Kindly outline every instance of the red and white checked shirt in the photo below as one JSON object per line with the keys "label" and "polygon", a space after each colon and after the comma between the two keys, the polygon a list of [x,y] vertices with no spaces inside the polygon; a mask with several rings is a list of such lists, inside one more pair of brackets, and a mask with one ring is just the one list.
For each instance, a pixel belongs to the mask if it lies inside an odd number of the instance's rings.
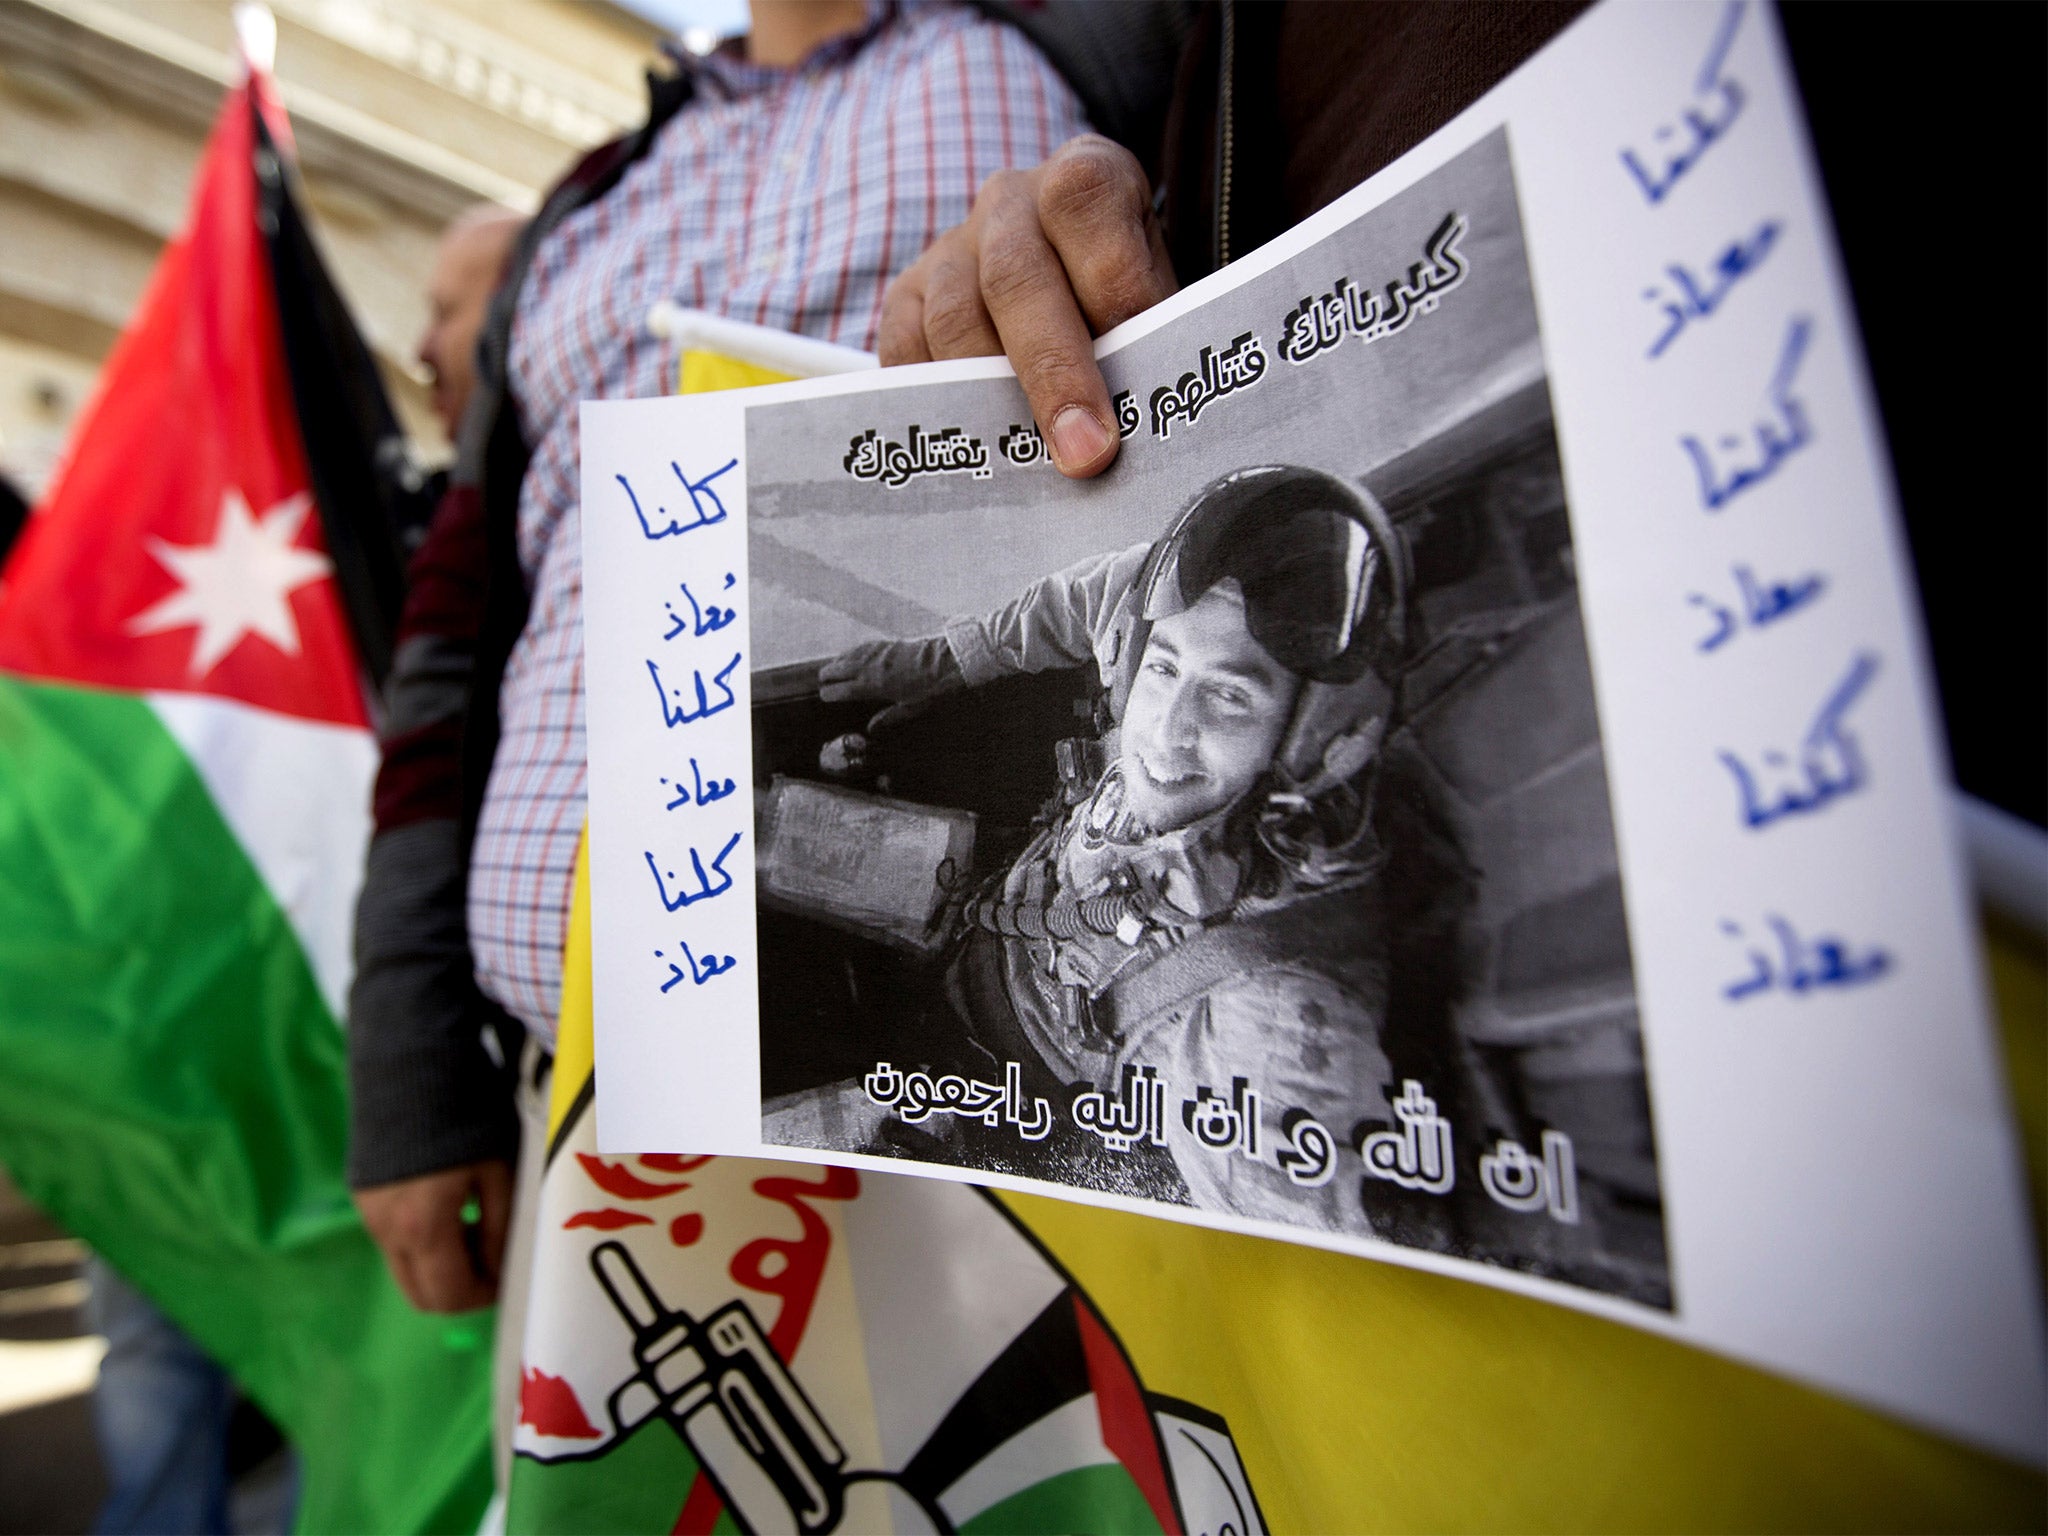
{"label": "red and white checked shirt", "polygon": [[756,68],[723,54],[683,62],[698,75],[698,93],[609,194],[565,220],[537,251],[517,307],[509,355],[510,388],[533,453],[519,501],[519,553],[532,596],[530,615],[506,667],[500,700],[502,733],[477,829],[467,911],[479,982],[485,992],[551,1044],[558,1016],[570,880],[587,804],[577,417],[581,399],[657,396],[671,387],[673,347],[646,330],[646,316],[657,299],[871,350],[884,287],[943,231],[964,220],[980,182],[996,170],[1034,166],[1087,126],[1078,99],[1022,34],[959,6],[872,2],[866,29],[823,46],[793,70]]}

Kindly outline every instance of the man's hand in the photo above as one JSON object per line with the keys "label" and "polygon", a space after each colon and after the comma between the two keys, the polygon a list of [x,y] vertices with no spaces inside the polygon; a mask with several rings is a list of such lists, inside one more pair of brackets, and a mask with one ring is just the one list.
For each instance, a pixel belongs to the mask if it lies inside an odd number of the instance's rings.
{"label": "man's hand", "polygon": [[945,638],[935,636],[911,640],[862,642],[822,664],[818,676],[821,701],[828,703],[864,700],[883,700],[900,703],[918,702],[963,688],[966,682]]}
{"label": "man's hand", "polygon": [[[353,1196],[366,1228],[383,1253],[396,1282],[411,1304],[424,1312],[462,1312],[489,1305],[497,1296],[513,1188],[513,1170],[507,1162],[493,1159],[355,1191]],[[473,1200],[477,1208],[474,1222],[465,1220],[464,1209]]]}
{"label": "man's hand", "polygon": [[819,672],[820,700],[826,703],[866,700],[892,701],[867,721],[866,734],[873,739],[924,713],[933,699],[965,688],[966,681],[945,639],[937,636],[913,640],[863,642],[823,664]]}
{"label": "man's hand", "polygon": [[1113,461],[1120,441],[1108,391],[1093,357],[1091,340],[1178,290],[1141,166],[1130,153],[1105,138],[1088,135],[1073,139],[1035,170],[999,172],[983,183],[967,221],[943,236],[891,285],[884,298],[877,343],[883,365],[1004,354],[1016,370],[1057,468],[1072,478],[1097,475]]}

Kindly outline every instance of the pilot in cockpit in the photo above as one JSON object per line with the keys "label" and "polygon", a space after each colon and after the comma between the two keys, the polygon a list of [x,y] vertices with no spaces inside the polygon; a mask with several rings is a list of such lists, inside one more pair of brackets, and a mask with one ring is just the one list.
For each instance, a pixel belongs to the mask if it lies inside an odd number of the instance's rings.
{"label": "pilot in cockpit", "polygon": [[[1168,1086],[1163,1140],[1187,1196],[1198,1207],[1351,1231],[1372,1230],[1362,1202],[1353,1126],[1392,1119],[1397,1083],[1385,1046],[1389,848],[1382,751],[1398,711],[1408,586],[1401,540],[1373,496],[1321,471],[1271,464],[1232,472],[1197,492],[1156,542],[1101,556],[1044,578],[993,615],[949,623],[941,636],[856,646],[821,669],[821,697],[911,706],[1010,674],[1094,663],[1105,692],[1106,727],[1097,738],[1060,744],[1061,789],[1023,853],[955,904],[945,988],[975,1069],[1001,1078],[1006,1063],[1020,1063],[1030,1087],[1063,1107],[1084,1090],[1113,1095],[1135,1067]],[[1261,1123],[1225,1156],[1178,1110],[1199,1091],[1232,1093]],[[1328,1163],[1306,1182],[1286,1157],[1304,1117],[1328,1132]]]}

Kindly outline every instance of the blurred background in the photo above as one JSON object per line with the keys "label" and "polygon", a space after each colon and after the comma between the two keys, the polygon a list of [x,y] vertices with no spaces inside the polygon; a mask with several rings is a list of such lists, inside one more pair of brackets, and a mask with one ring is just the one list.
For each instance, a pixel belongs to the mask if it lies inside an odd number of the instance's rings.
{"label": "blurred background", "polygon": [[[445,454],[445,441],[427,406],[427,377],[412,354],[427,317],[423,282],[437,237],[452,215],[482,199],[529,211],[577,153],[640,123],[645,113],[644,75],[662,37],[677,32],[701,48],[745,27],[744,0],[277,0],[277,72],[298,139],[309,210],[331,269],[377,357],[404,423],[431,457]],[[183,222],[192,170],[231,73],[230,0],[5,0],[0,5],[0,386],[0,469],[35,501],[164,243]]]}
{"label": "blurred background", "polygon": [[[317,238],[408,430],[429,462],[449,453],[415,348],[427,320],[425,281],[437,239],[450,218],[482,199],[528,212],[579,153],[640,123],[646,112],[645,73],[667,35],[701,50],[746,27],[745,0],[272,0],[279,30],[276,71],[298,141],[305,193]],[[0,471],[33,502],[39,499],[104,360],[135,307],[164,244],[184,222],[193,169],[233,71],[231,0],[0,0]],[[106,1488],[91,1427],[90,1394],[103,1345],[86,1318],[85,1249],[29,1205],[0,1172],[0,1534],[87,1530]],[[283,1518],[275,1435],[257,1414],[238,1416],[231,1444],[238,1530],[278,1529]]]}

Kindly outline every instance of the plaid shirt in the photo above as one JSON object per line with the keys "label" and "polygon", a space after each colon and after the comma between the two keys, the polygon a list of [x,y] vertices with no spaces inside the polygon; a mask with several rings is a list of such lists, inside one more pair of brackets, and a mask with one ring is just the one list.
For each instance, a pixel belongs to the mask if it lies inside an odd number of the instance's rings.
{"label": "plaid shirt", "polygon": [[503,677],[500,739],[474,845],[469,892],[469,931],[482,990],[551,1043],[558,1009],[570,880],[587,803],[576,404],[583,399],[657,396],[672,387],[673,347],[645,330],[646,313],[659,299],[871,350],[885,286],[943,231],[965,219],[980,181],[999,169],[1034,166],[1087,126],[1078,100],[1023,35],[961,7],[871,3],[867,28],[823,46],[790,71],[751,67],[723,53],[683,63],[697,74],[698,93],[609,194],[567,218],[538,250],[516,308],[508,377],[532,456],[519,501],[519,553],[533,603]]}

